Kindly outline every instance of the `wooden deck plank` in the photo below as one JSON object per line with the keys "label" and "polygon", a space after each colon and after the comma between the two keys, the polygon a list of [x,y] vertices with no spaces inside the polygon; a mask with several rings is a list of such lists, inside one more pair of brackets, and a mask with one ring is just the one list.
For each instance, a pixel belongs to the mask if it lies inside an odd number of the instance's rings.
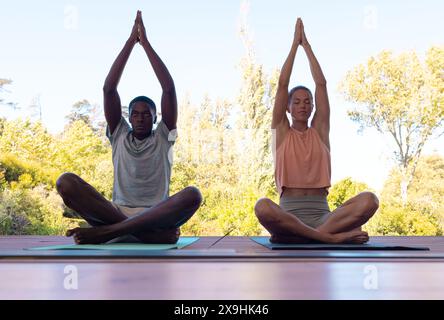
{"label": "wooden deck plank", "polygon": [[[102,259],[92,260],[79,259],[31,260],[0,260],[0,299],[200,299],[396,299],[444,299],[444,259],[404,261],[385,259],[305,259],[255,260],[247,259],[235,260],[222,259],[210,260],[121,259],[113,260]],[[269,252],[268,249],[252,241],[247,237],[227,237],[211,246],[220,237],[202,237],[199,241],[181,250],[209,250],[234,249],[238,252]],[[29,247],[36,246],[72,243],[72,238],[53,236],[2,236],[0,240],[0,250],[14,249],[18,250]],[[391,244],[429,246],[434,253],[444,253],[444,237],[372,237],[370,242]],[[76,267],[78,275],[78,290],[68,290],[64,288],[64,282],[67,276],[65,269],[67,265]],[[365,284],[370,270],[377,273],[377,288],[366,288]]]}
{"label": "wooden deck plank", "polygon": [[[0,299],[271,299],[444,299],[444,263],[393,263],[375,262],[370,264],[366,262],[281,262],[277,263],[261,262],[233,262],[229,263],[213,262],[190,263],[186,262],[145,262],[135,263],[85,263],[79,262],[68,264],[76,267],[78,275],[78,289],[68,290],[64,288],[65,270],[67,263],[0,263]],[[377,288],[371,289],[365,287],[366,270],[369,266],[378,272]]]}

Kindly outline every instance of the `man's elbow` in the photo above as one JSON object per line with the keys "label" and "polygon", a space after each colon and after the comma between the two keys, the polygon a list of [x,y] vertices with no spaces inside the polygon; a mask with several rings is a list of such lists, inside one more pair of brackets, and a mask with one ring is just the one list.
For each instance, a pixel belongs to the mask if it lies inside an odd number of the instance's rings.
{"label": "man's elbow", "polygon": [[115,87],[105,83],[103,87],[103,93],[106,94],[112,93],[117,91],[117,88]]}
{"label": "man's elbow", "polygon": [[169,95],[175,95],[175,93],[176,93],[174,84],[172,85],[167,86],[163,88],[162,89],[163,93]]}

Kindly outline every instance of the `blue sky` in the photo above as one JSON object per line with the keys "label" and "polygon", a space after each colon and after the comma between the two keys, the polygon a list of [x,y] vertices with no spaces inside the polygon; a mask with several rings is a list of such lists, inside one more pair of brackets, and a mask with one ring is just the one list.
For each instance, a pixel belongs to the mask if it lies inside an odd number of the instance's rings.
{"label": "blue sky", "polygon": [[[35,96],[40,95],[44,124],[54,133],[62,130],[65,116],[76,101],[85,99],[102,105],[102,85],[111,65],[129,35],[137,9],[142,10],[148,38],[169,69],[175,80],[179,101],[188,93],[194,103],[198,103],[207,92],[211,98],[220,97],[235,100],[240,84],[240,71],[237,66],[244,53],[244,48],[237,33],[241,2],[237,0],[139,1],[47,1],[20,1],[4,3],[0,12],[0,28],[2,43],[0,54],[0,77],[14,80],[5,98],[18,103],[22,111],[1,110],[0,114],[11,118],[26,114],[26,108]],[[442,1],[351,1],[283,1],[250,0],[248,21],[258,62],[268,71],[281,66],[290,48],[296,17],[301,16],[304,21],[307,36],[322,66],[328,82],[332,112],[331,144],[332,148],[333,182],[347,176],[369,183],[375,190],[380,188],[391,166],[392,142],[371,130],[366,130],[363,135],[357,134],[357,125],[348,119],[345,111],[353,106],[346,102],[337,91],[338,84],[348,70],[384,49],[389,49],[397,53],[407,50],[415,50],[422,55],[432,45],[444,45],[444,6]],[[159,101],[160,88],[145,55],[140,47],[135,47],[118,88],[124,105],[135,95],[145,94]],[[291,84],[302,83],[314,88],[304,52],[299,49]],[[430,142],[425,153],[438,152],[444,155],[444,138]]]}

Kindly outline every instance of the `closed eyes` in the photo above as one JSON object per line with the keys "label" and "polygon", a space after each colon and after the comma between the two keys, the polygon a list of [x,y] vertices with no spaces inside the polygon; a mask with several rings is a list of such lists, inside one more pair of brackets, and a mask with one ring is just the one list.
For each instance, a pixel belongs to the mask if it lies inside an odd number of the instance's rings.
{"label": "closed eyes", "polygon": [[[309,99],[305,99],[307,100],[304,100],[305,105],[306,104],[310,104],[311,103]],[[297,99],[295,101],[294,99],[294,104],[298,104],[302,101],[298,99]]]}

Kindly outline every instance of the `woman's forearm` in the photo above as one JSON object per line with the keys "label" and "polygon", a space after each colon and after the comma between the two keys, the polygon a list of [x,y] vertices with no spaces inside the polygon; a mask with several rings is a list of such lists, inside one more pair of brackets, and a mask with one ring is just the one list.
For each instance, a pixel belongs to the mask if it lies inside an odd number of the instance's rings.
{"label": "woman's forearm", "polygon": [[308,43],[303,45],[305,51],[308,59],[309,61],[310,68],[313,79],[316,85],[326,85],[326,80],[323,73],[319,63],[312,50],[310,45]]}
{"label": "woman's forearm", "polygon": [[279,79],[279,86],[286,87],[290,86],[289,85],[290,79],[293,67],[296,54],[299,44],[294,40],[292,44],[292,46],[288,55],[281,70],[280,76]]}

